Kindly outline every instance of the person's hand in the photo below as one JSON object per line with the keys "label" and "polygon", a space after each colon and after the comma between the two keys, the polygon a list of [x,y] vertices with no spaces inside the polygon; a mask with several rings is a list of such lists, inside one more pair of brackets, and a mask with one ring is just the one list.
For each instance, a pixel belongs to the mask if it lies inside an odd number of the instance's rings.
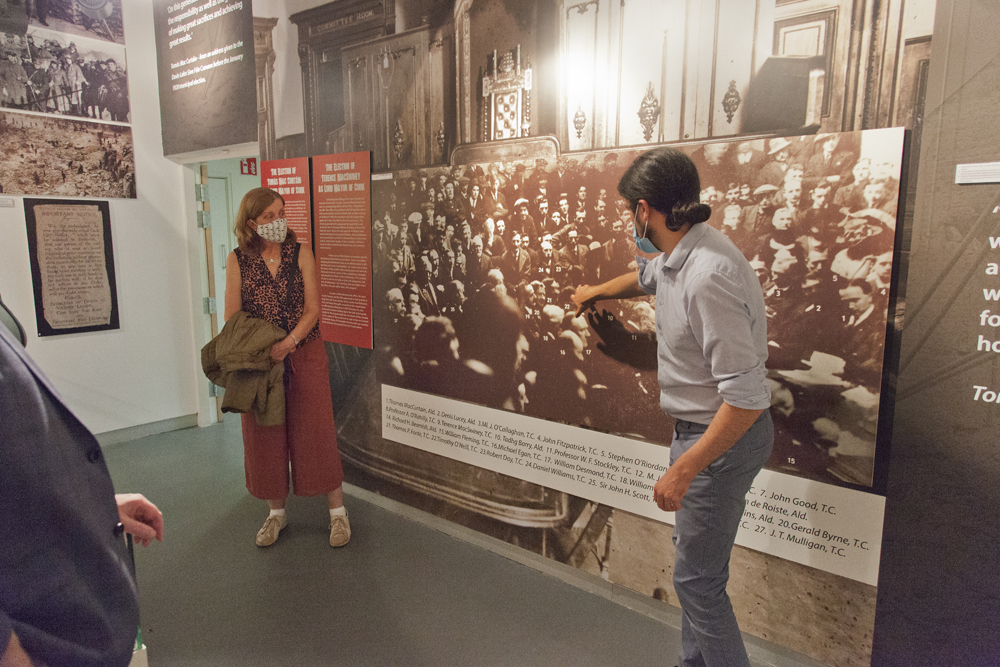
{"label": "person's hand", "polygon": [[149,501],[142,494],[117,494],[116,498],[120,520],[126,532],[132,535],[135,540],[143,546],[147,546],[154,538],[159,541],[163,541],[163,517],[158,508]]}
{"label": "person's hand", "polygon": [[270,359],[276,363],[283,361],[286,356],[295,350],[297,345],[290,335],[273,345],[270,351]]}
{"label": "person's hand", "polygon": [[680,466],[674,464],[669,467],[665,473],[654,485],[654,501],[661,510],[673,512],[682,508],[682,500],[688,489],[693,478],[683,473]]}
{"label": "person's hand", "polygon": [[598,289],[589,285],[579,285],[571,298],[577,306],[575,317],[578,317],[589,308],[592,308],[594,303],[598,300]]}
{"label": "person's hand", "polygon": [[43,663],[33,661],[23,648],[16,633],[11,631],[6,650],[0,657],[0,667],[46,667]]}

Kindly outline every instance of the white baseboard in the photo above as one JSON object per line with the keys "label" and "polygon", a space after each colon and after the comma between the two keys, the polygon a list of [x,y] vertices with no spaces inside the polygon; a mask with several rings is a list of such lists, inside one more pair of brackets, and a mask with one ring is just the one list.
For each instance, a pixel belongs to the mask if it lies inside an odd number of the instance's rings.
{"label": "white baseboard", "polygon": [[198,426],[198,414],[191,414],[159,421],[105,432],[95,435],[100,445],[106,447],[157,434]]}

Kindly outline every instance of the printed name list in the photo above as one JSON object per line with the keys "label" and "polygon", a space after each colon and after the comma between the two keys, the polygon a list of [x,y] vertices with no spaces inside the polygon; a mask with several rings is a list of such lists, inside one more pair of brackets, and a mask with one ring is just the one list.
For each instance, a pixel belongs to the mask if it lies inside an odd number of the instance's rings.
{"label": "printed name list", "polygon": [[[669,447],[612,435],[399,388],[382,385],[382,436],[400,443],[571,494],[672,525],[673,513],[662,512],[654,503],[653,486],[669,466]],[[873,585],[877,581],[884,497],[765,470],[759,474],[747,498],[747,505],[737,538],[737,544]]]}

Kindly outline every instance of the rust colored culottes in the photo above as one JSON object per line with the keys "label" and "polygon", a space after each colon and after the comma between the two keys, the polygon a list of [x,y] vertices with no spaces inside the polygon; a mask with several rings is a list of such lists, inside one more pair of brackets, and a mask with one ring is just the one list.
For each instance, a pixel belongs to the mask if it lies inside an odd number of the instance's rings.
{"label": "rust colored culottes", "polygon": [[294,492],[298,496],[311,496],[329,493],[342,485],[343,472],[337,444],[328,369],[328,360],[322,340],[317,339],[303,345],[285,358],[284,384],[286,403],[286,419],[284,424],[275,426],[259,426],[253,413],[241,414],[245,456],[246,485],[251,494],[259,499],[274,500],[285,498],[289,490],[289,461]]}

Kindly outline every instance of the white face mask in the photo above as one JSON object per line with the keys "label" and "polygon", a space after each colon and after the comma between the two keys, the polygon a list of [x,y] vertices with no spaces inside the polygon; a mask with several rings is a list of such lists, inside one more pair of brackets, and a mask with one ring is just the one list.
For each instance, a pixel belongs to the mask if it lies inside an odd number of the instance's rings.
{"label": "white face mask", "polygon": [[283,243],[287,235],[287,220],[284,218],[280,218],[268,223],[257,226],[256,233],[262,238],[267,241],[277,243]]}

